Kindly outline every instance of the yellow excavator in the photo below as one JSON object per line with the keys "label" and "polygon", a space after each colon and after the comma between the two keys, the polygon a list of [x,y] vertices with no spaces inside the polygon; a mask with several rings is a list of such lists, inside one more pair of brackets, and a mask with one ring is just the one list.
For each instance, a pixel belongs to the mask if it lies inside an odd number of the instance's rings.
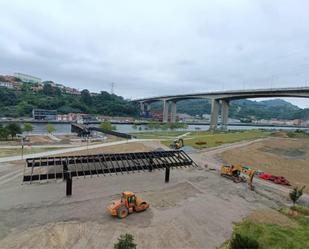
{"label": "yellow excavator", "polygon": [[232,180],[236,183],[243,181],[243,179],[240,175],[242,171],[242,166],[240,165],[222,165],[221,170],[221,176],[223,176]]}
{"label": "yellow excavator", "polygon": [[247,181],[249,189],[252,190],[254,190],[253,181],[254,176],[256,172],[257,171],[252,169],[248,170],[247,171],[248,178],[246,181],[246,178],[241,176],[241,174],[243,171],[243,167],[240,165],[222,165],[221,168],[221,176],[223,176],[232,180],[236,183],[243,182]]}
{"label": "yellow excavator", "polygon": [[184,145],[184,140],[181,138],[179,138],[175,140],[174,139],[173,143],[171,143],[169,147],[172,149],[179,149],[183,147]]}
{"label": "yellow excavator", "polygon": [[257,170],[252,169],[250,171],[249,169],[248,176],[248,186],[250,190],[254,191],[255,187],[253,185],[253,179],[255,175],[256,171]]}

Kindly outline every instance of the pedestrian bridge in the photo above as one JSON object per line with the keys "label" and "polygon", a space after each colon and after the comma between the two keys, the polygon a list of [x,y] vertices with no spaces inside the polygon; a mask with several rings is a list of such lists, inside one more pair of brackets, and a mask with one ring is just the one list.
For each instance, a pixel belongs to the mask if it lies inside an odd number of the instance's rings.
{"label": "pedestrian bridge", "polygon": [[174,95],[169,95],[154,97],[137,99],[132,101],[139,103],[141,108],[142,112],[150,110],[150,104],[159,101],[163,101],[163,122],[175,122],[176,118],[177,102],[182,100],[193,99],[210,99],[212,102],[211,114],[210,129],[213,130],[217,129],[219,111],[221,106],[221,121],[222,129],[227,129],[228,119],[229,102],[233,100],[251,98],[279,97],[292,97],[309,98],[309,87],[296,87],[292,88],[279,88],[261,89],[239,90],[219,91],[211,92],[197,93]]}

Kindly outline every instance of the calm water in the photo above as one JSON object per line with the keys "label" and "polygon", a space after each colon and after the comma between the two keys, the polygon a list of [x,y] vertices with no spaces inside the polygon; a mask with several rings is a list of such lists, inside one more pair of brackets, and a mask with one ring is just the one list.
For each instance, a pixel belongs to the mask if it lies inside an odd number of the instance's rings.
{"label": "calm water", "polygon": [[[144,125],[138,125],[136,130],[133,128],[131,124],[116,124],[117,131],[125,133],[142,132],[160,131],[160,129],[154,130],[146,129],[148,128]],[[272,129],[293,130],[297,128],[291,127],[270,127],[264,126],[266,127],[258,126],[241,126],[229,125],[228,128],[232,130],[240,130],[261,129]],[[56,129],[56,133],[70,133],[71,131],[71,124],[66,123],[64,124],[59,124],[55,123],[57,124],[53,124]],[[184,129],[174,129],[177,131],[190,131],[203,130],[207,130],[209,129],[209,125],[188,125],[188,128]],[[39,123],[35,123],[33,124],[32,124],[34,129],[32,133],[37,134],[41,133],[45,133],[47,132],[46,128],[46,124]],[[91,125],[94,126],[100,126],[98,125]],[[305,130],[307,129],[305,128],[301,128]]]}

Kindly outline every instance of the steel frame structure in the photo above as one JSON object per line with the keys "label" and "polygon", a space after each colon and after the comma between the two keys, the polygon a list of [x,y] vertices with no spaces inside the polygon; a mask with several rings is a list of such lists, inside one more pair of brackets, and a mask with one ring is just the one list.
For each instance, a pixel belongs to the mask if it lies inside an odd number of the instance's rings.
{"label": "steel frame structure", "polygon": [[72,177],[79,177],[94,176],[131,173],[143,171],[148,171],[165,169],[165,182],[169,182],[170,168],[186,167],[190,166],[197,167],[194,161],[182,150],[172,150],[170,151],[157,151],[147,152],[125,153],[107,154],[85,155],[71,156],[49,157],[32,158],[26,159],[26,164],[23,178],[23,182],[43,182],[60,179],[66,180],[67,196],[72,195]]}

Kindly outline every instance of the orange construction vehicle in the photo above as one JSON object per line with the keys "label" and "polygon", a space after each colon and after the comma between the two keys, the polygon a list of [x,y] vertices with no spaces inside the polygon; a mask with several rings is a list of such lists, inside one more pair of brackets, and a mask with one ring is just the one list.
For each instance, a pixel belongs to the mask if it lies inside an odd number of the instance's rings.
{"label": "orange construction vehicle", "polygon": [[253,184],[253,179],[256,173],[256,170],[252,169],[248,172],[248,186],[250,190],[254,191],[255,188]]}
{"label": "orange construction vehicle", "polygon": [[242,171],[242,166],[240,165],[222,165],[221,170],[221,176],[223,176],[233,180],[235,183],[239,183],[239,182],[243,181],[243,179],[240,175]]}
{"label": "orange construction vehicle", "polygon": [[117,200],[107,207],[108,210],[112,216],[116,216],[121,219],[127,217],[130,213],[143,211],[149,208],[149,204],[144,200],[142,198],[138,197],[132,192],[128,191],[124,191],[126,192],[123,192],[120,200]]}

